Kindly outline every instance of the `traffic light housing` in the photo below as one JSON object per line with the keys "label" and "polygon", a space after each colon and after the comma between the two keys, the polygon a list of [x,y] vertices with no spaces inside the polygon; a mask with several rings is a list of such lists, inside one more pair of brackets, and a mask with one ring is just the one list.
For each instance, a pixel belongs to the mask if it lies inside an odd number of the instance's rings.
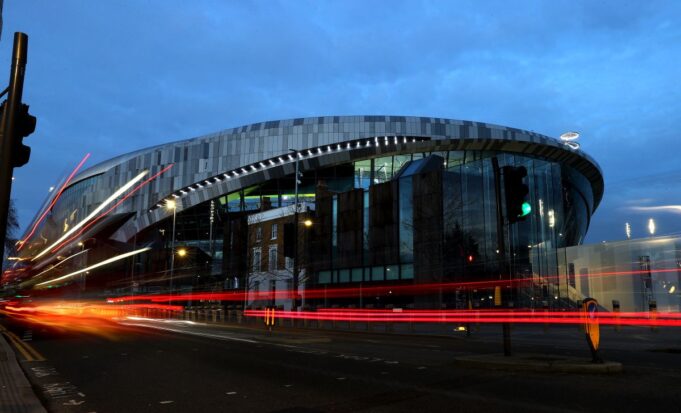
{"label": "traffic light housing", "polygon": [[532,209],[527,197],[529,193],[529,187],[525,184],[524,180],[527,175],[527,169],[523,166],[507,166],[503,168],[504,174],[504,183],[506,203],[506,214],[509,223],[524,221],[526,217],[530,214]]}
{"label": "traffic light housing", "polygon": [[6,122],[10,119],[4,119],[4,117],[14,116],[14,127],[12,135],[6,138],[11,139],[11,154],[10,158],[12,167],[15,168],[23,166],[29,161],[31,150],[29,146],[24,145],[23,139],[33,133],[36,127],[36,118],[29,113],[29,106],[22,103],[15,114],[9,113],[5,114],[7,107],[7,103],[5,100],[0,107],[0,117]]}
{"label": "traffic light housing", "polygon": [[36,126],[36,118],[29,113],[29,106],[22,103],[16,115],[16,124],[12,147],[12,166],[16,168],[24,165],[29,161],[31,150],[29,146],[25,146],[22,139],[34,133]]}

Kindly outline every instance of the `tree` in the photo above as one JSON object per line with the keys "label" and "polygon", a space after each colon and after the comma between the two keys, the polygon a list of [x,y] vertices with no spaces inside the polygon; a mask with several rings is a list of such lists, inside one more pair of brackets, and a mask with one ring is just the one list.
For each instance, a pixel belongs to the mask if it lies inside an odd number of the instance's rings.
{"label": "tree", "polygon": [[3,260],[3,268],[5,268],[6,264],[4,261],[5,258],[14,254],[16,247],[16,239],[14,236],[15,232],[19,229],[18,216],[16,208],[13,200],[10,200],[10,203],[8,211],[7,223],[5,241]]}

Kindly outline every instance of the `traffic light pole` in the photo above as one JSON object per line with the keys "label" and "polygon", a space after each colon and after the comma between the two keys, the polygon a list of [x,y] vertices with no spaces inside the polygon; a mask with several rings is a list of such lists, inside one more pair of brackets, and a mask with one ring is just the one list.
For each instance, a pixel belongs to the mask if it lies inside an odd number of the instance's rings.
{"label": "traffic light pole", "polygon": [[17,118],[13,115],[19,112],[22,104],[22,99],[25,69],[27,61],[28,35],[18,32],[14,36],[13,49],[7,101],[4,105],[0,129],[2,133],[0,144],[0,247],[4,248],[12,182],[13,168],[12,154],[17,125]]}
{"label": "traffic light pole", "polygon": [[[497,227],[497,237],[498,263],[500,263],[499,276],[500,286],[503,286],[503,279],[508,278],[510,282],[509,267],[506,259],[504,229],[504,220],[502,208],[501,185],[501,177],[499,163],[497,157],[493,157],[492,162],[494,178],[494,184],[496,203]],[[505,321],[502,325],[503,342],[504,356],[511,356],[511,347],[510,324]],[[504,294],[502,288],[501,292],[502,302],[508,305],[508,294]]]}

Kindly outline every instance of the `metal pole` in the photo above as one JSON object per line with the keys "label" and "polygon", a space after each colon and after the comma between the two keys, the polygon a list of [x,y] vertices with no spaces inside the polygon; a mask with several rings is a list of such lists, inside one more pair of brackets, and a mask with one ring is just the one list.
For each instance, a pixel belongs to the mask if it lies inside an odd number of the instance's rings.
{"label": "metal pole", "polygon": [[294,262],[293,285],[293,310],[297,312],[298,306],[299,270],[298,244],[299,238],[299,214],[298,210],[299,196],[298,182],[299,174],[299,158],[297,149],[293,151],[296,158],[295,167],[295,196],[294,219],[294,232],[295,236],[294,247]]}
{"label": "metal pole", "polygon": [[[211,200],[210,205],[210,209],[209,230],[209,254],[212,260],[214,254],[213,251],[213,234],[214,212],[214,205],[215,205],[213,200]],[[212,273],[212,267],[211,269],[211,275]]]}
{"label": "metal pole", "polygon": [[0,246],[4,249],[8,214],[10,202],[13,169],[12,162],[12,153],[13,137],[15,133],[16,119],[10,115],[18,112],[21,106],[25,69],[27,61],[28,35],[20,32],[15,32],[14,39],[7,102],[4,108],[2,119],[2,138],[0,142]]}
{"label": "metal pole", "polygon": [[175,240],[176,218],[176,205],[173,208],[173,217],[172,234],[171,255],[170,278],[170,294],[172,297],[173,287],[174,266],[175,254]]}
{"label": "metal pole", "polygon": [[[497,261],[499,266],[499,280],[501,281],[508,276],[505,250],[504,235],[504,222],[501,203],[502,203],[501,194],[501,183],[499,163],[497,157],[493,157],[492,162],[494,177],[494,183],[496,203],[497,227],[497,245],[499,260]],[[511,348],[510,325],[507,321],[502,326],[504,356],[511,356]],[[503,289],[501,293],[502,299],[506,295],[506,304],[508,304],[508,295],[503,294]]]}

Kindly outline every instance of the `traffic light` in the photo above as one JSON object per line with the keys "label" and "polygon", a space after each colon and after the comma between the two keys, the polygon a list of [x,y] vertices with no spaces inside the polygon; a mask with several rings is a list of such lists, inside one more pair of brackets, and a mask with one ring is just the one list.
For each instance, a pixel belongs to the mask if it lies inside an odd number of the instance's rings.
{"label": "traffic light", "polygon": [[31,151],[30,147],[23,144],[23,139],[33,133],[36,127],[36,118],[29,113],[29,106],[22,103],[17,114],[16,126],[13,145],[12,162],[13,167],[20,167],[26,164],[29,160]]}
{"label": "traffic light", "polygon": [[507,166],[503,168],[504,174],[504,183],[506,203],[507,218],[509,223],[524,221],[526,216],[530,214],[532,210],[530,203],[526,200],[529,193],[529,187],[524,183],[524,179],[527,175],[527,169],[523,166]]}
{"label": "traffic light", "polygon": [[[12,136],[8,137],[11,141],[11,164],[13,168],[20,167],[26,164],[29,160],[31,151],[30,147],[23,144],[23,139],[33,133],[36,127],[36,118],[28,113],[29,106],[22,103],[15,114],[10,113],[6,113],[7,117],[14,116],[14,126]],[[2,106],[0,106],[0,117],[4,118],[7,107],[7,103],[3,102]],[[5,119],[6,123],[9,119]]]}

